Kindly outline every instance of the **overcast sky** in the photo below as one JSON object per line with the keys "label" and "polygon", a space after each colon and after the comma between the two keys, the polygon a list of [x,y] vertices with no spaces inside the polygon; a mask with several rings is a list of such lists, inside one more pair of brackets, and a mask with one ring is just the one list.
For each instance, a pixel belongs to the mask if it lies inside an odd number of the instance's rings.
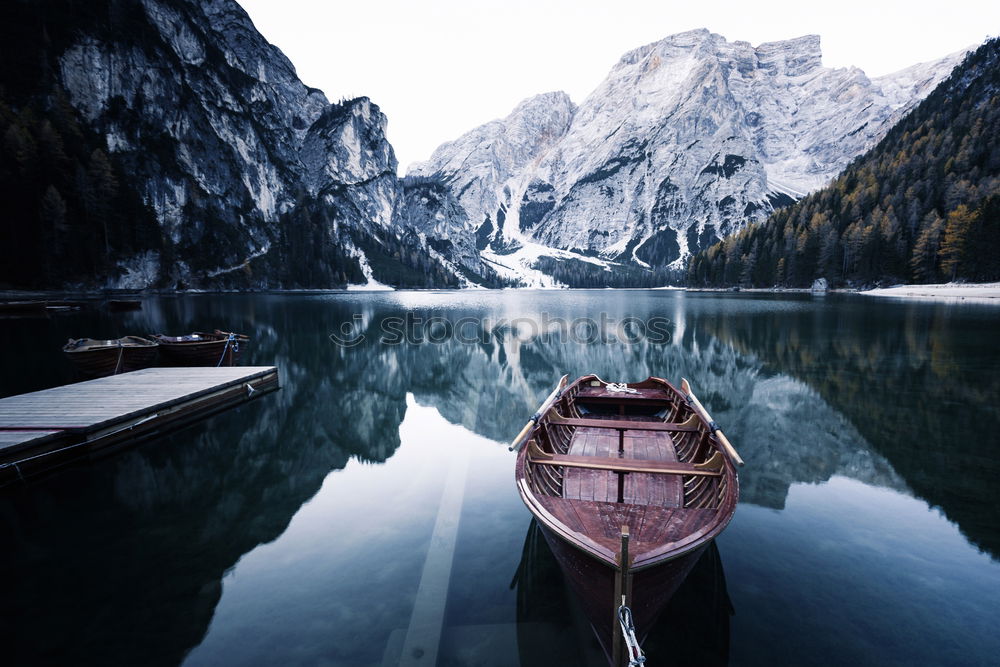
{"label": "overcast sky", "polygon": [[428,158],[437,146],[484,122],[505,116],[520,100],[542,92],[564,89],[578,104],[596,87],[624,52],[678,32],[705,27],[728,38],[757,44],[811,34],[821,34],[825,66],[858,66],[874,77],[977,44],[1000,31],[1000,2],[960,0],[936,1],[831,0],[815,6],[796,0],[683,0],[507,0],[503,2],[468,0],[239,0],[261,33],[289,57],[304,83],[323,90],[331,101],[364,95],[372,99],[389,118],[388,133],[403,172],[410,163]]}

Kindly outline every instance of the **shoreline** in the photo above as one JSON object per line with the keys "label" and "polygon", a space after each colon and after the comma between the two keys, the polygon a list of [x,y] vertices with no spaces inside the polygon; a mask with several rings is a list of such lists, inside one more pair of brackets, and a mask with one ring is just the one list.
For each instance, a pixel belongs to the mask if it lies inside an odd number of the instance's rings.
{"label": "shoreline", "polygon": [[888,297],[900,299],[960,301],[982,303],[1000,304],[1000,282],[992,283],[951,283],[920,285],[895,285],[884,288],[878,288],[859,292],[859,294],[876,297]]}
{"label": "shoreline", "polygon": [[[663,287],[545,288],[531,287],[509,288],[476,288],[480,290],[500,292],[509,291],[680,291],[696,293],[813,294],[855,294],[868,296],[913,299],[980,301],[1000,304],[1000,282],[987,283],[951,283],[920,285],[904,284],[872,289],[840,288],[818,291],[805,287],[740,288],[667,286]],[[0,290],[0,301],[63,300],[74,299],[92,301],[129,297],[133,298],[247,294],[300,295],[350,294],[404,291],[435,292],[465,292],[472,288],[394,288],[390,287],[359,289],[357,285],[345,288],[313,289],[279,289],[211,290],[207,289],[173,290],[158,289],[136,290]]]}

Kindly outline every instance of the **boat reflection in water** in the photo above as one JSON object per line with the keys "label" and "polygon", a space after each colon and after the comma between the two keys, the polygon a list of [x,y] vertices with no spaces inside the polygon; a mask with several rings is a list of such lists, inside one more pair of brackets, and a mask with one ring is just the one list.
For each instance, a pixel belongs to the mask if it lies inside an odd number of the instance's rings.
{"label": "boat reflection in water", "polygon": [[[516,592],[518,653],[521,667],[548,667],[559,664],[571,664],[583,667],[602,667],[607,664],[607,659],[579,602],[569,586],[536,521],[532,519],[526,534],[520,563],[510,585]],[[727,590],[724,570],[719,550],[714,540],[704,551],[653,626],[649,628],[643,647],[647,657],[658,664],[697,665],[710,666],[728,664],[730,644],[730,620],[734,612]]]}

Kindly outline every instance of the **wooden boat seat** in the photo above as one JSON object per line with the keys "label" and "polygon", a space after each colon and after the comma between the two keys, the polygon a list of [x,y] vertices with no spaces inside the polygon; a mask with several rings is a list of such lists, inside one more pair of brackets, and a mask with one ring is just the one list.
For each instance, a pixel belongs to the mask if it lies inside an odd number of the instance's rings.
{"label": "wooden boat seat", "polygon": [[694,415],[685,422],[681,423],[672,423],[657,421],[643,421],[579,418],[566,418],[552,413],[548,419],[549,424],[604,429],[657,431],[674,432],[697,432],[700,427]]}
{"label": "wooden boat seat", "polygon": [[670,401],[671,397],[665,390],[656,388],[647,388],[635,389],[631,392],[626,393],[622,392],[613,392],[609,391],[604,387],[580,387],[576,398],[588,400],[599,399],[610,399],[627,402],[652,400],[659,401]]}
{"label": "wooden boat seat", "polygon": [[602,470],[625,473],[643,473],[702,476],[721,476],[723,464],[722,456],[718,451],[708,460],[702,463],[695,464],[638,459],[610,457],[553,454],[540,449],[533,439],[529,442],[528,459],[533,464],[549,465]]}

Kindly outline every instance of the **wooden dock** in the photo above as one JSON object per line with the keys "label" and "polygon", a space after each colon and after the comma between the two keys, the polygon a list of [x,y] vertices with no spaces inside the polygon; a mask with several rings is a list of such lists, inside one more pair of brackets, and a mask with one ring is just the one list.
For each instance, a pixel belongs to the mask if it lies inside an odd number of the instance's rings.
{"label": "wooden dock", "polygon": [[81,458],[163,434],[222,410],[254,399],[279,388],[277,367],[182,368],[151,368],[0,399],[0,486]]}

